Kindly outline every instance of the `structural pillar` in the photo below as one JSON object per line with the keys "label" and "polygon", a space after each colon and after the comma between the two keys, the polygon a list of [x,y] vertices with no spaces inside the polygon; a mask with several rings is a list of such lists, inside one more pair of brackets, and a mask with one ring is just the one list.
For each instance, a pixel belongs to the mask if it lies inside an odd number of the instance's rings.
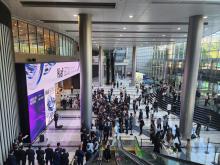
{"label": "structural pillar", "polygon": [[102,86],[103,78],[103,50],[101,46],[99,46],[99,86]]}
{"label": "structural pillar", "polygon": [[193,118],[195,102],[195,98],[197,86],[197,80],[199,67],[200,55],[201,42],[203,31],[203,16],[199,15],[195,15],[197,16],[191,16],[189,19],[188,35],[185,62],[184,73],[181,97],[181,101],[180,120],[180,128],[182,136],[183,139],[187,139],[191,137],[192,126],[193,122]]}
{"label": "structural pillar", "polygon": [[92,36],[91,38],[92,30],[92,24],[91,15],[87,14],[79,14],[79,41],[80,61],[80,103],[81,117],[81,121],[82,127],[84,127],[89,130],[91,129],[92,117]]}
{"label": "structural pillar", "polygon": [[132,85],[134,86],[136,82],[136,46],[133,46],[132,57]]}

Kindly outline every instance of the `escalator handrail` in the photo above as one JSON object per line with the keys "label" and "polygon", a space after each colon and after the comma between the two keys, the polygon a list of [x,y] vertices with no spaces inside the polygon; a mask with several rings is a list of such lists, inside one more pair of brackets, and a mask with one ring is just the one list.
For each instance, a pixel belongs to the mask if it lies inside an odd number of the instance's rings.
{"label": "escalator handrail", "polygon": [[[154,153],[155,155],[163,158],[170,159],[174,161],[176,161],[189,164],[190,165],[202,165],[202,164],[194,162],[187,160],[181,159],[167,155],[159,153]],[[135,135],[135,139],[138,145],[138,147],[142,148],[139,146],[139,143],[136,136]],[[163,143],[162,145],[165,147],[166,147]]]}
{"label": "escalator handrail", "polygon": [[[146,165],[153,165],[153,164],[147,161],[142,159],[135,155],[125,150],[122,145],[121,141],[121,137],[119,137],[120,144],[121,144],[118,149],[119,150],[124,154],[137,163],[141,165],[141,164]],[[138,140],[137,142],[138,146],[139,146]],[[137,138],[136,139],[137,141]]]}
{"label": "escalator handrail", "polygon": [[178,158],[167,155],[166,155],[159,153],[154,153],[156,156],[168,159],[175,161],[177,161],[183,163],[187,163],[189,165],[203,165],[203,164],[195,162],[193,162],[191,161]]}

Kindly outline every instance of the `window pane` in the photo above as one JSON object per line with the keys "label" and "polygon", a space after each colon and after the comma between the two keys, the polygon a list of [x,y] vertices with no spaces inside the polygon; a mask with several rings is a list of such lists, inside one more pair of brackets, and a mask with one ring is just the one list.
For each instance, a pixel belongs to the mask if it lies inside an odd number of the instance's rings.
{"label": "window pane", "polygon": [[19,42],[18,33],[18,29],[17,20],[12,20],[12,28],[13,36],[14,46],[14,50],[15,52],[19,52]]}
{"label": "window pane", "polygon": [[63,55],[66,56],[66,38],[67,37],[63,36]]}
{"label": "window pane", "polygon": [[36,27],[32,25],[28,24],[29,37],[30,49],[30,53],[36,54],[37,52],[37,44],[36,31]]}
{"label": "window pane", "polygon": [[23,22],[20,21],[18,22],[19,34],[20,50],[20,52],[27,53],[29,53],[29,48],[28,37],[27,24]]}
{"label": "window pane", "polygon": [[60,54],[59,49],[59,37],[58,33],[55,33],[55,45],[56,51],[56,55],[59,55]]}
{"label": "window pane", "polygon": [[63,51],[64,53],[63,48],[63,41],[62,37],[63,37],[60,33],[59,35],[59,45],[60,51],[60,55],[63,56]]}
{"label": "window pane", "polygon": [[50,31],[50,46],[51,54],[56,55],[56,54],[55,50],[56,52],[55,45],[55,41],[54,36],[55,38],[54,33],[53,31]]}
{"label": "window pane", "polygon": [[44,29],[44,44],[45,54],[51,54],[50,44],[49,31],[50,30]]}
{"label": "window pane", "polygon": [[43,28],[37,27],[37,35],[38,49],[38,53],[40,54],[44,54],[44,43],[43,32]]}

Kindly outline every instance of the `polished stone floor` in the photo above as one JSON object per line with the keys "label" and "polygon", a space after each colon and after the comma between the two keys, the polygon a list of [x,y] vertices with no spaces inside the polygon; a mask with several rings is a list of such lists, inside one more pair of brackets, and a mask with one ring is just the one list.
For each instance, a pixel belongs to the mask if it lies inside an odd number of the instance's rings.
{"label": "polished stone floor", "polygon": [[[70,156],[70,160],[72,160],[75,153],[76,148],[80,143],[80,110],[68,110],[66,111],[59,111],[60,118],[58,124],[59,125],[63,125],[62,129],[58,130],[54,128],[54,122],[51,123],[45,131],[44,133],[46,141],[40,144],[38,138],[34,144],[34,146],[43,146],[43,149],[47,144],[51,144],[55,148],[57,142],[60,142],[63,147],[69,152]],[[192,140],[192,150],[188,155],[183,147],[183,152],[176,154],[170,153],[169,155],[183,159],[192,160],[190,161],[198,162],[202,164],[211,165],[214,159],[215,153],[215,146],[220,153],[220,145],[213,143],[220,143],[220,131],[213,130],[211,129],[207,132],[204,127],[201,130],[201,137],[196,139]],[[135,135],[138,140],[140,145],[147,146],[153,146],[149,140],[148,131],[149,133],[150,119],[146,119],[146,115],[144,112],[144,120],[145,124],[144,129],[145,134],[139,135],[139,124],[137,118],[138,118],[139,110],[135,116],[136,122],[136,127],[133,131],[133,137],[129,134],[127,135],[124,133],[120,134],[122,140],[133,140]],[[123,85],[117,89],[114,88],[113,95],[119,95],[121,88],[126,87],[127,92],[131,97],[131,103],[133,99],[138,97],[142,92],[136,93],[135,87],[129,87],[130,80],[128,79],[126,80],[120,80]],[[179,118],[173,115],[169,115],[169,125],[173,127],[175,124],[179,125]],[[162,117],[168,113],[160,110],[154,114],[154,118]],[[103,86],[106,93],[110,90],[111,86]],[[93,86],[93,90],[97,89],[98,83],[94,81]],[[142,102],[139,108],[144,110],[145,106]],[[132,104],[131,104],[130,108],[129,112],[133,113]],[[211,143],[207,143],[208,137]],[[208,144],[208,153],[206,153],[207,149],[207,144]],[[215,160],[217,162],[218,153]],[[183,146],[186,144],[183,140]],[[93,114],[93,122],[95,116]],[[166,152],[169,152],[168,148]]]}

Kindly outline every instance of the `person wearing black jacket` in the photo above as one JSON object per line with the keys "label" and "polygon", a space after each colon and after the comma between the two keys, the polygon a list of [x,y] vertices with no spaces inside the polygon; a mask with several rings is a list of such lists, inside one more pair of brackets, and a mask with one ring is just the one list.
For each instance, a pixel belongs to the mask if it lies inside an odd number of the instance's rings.
{"label": "person wearing black jacket", "polygon": [[13,151],[12,149],[9,153],[8,158],[6,164],[7,165],[17,165],[17,163],[15,155],[14,156]]}
{"label": "person wearing black jacket", "polygon": [[67,150],[63,149],[62,150],[61,155],[60,159],[61,157],[61,165],[69,165],[69,153],[65,151]]}
{"label": "person wearing black jacket", "polygon": [[40,165],[44,165],[44,161],[45,163],[44,158],[44,153],[45,155],[44,149],[43,151],[39,145],[38,150],[36,150],[37,157],[38,163]]}
{"label": "person wearing black jacket", "polygon": [[142,118],[140,121],[140,134],[138,135],[141,135],[143,130],[143,127],[145,124]]}
{"label": "person wearing black jacket", "polygon": [[52,165],[53,161],[53,153],[54,155],[53,150],[54,149],[50,148],[50,144],[48,144],[46,150],[45,148],[45,152],[46,156],[45,154],[46,165],[47,165],[49,161],[50,163],[50,165]]}
{"label": "person wearing black jacket", "polygon": [[83,159],[85,154],[84,153],[81,149],[81,146],[79,146],[78,150],[76,150],[74,158],[77,160],[77,165],[83,165]]}
{"label": "person wearing black jacket", "polygon": [[23,149],[23,146],[21,146],[18,151],[19,159],[19,165],[21,160],[22,161],[22,165],[25,165],[26,163],[26,153]]}
{"label": "person wearing black jacket", "polygon": [[179,144],[181,146],[180,133],[180,131],[177,125],[175,125],[176,129],[175,134],[175,138],[173,139],[178,138]]}
{"label": "person wearing black jacket", "polygon": [[146,114],[147,120],[149,118],[149,114],[150,108],[149,110],[149,105],[147,104],[145,108],[146,112]]}
{"label": "person wearing black jacket", "polygon": [[59,127],[57,125],[57,124],[59,117],[58,113],[56,112],[55,111],[54,116],[55,128]]}
{"label": "person wearing black jacket", "polygon": [[32,147],[31,143],[26,151],[26,154],[28,158],[28,165],[32,165],[30,164],[34,165],[35,163],[34,164],[35,158],[35,151],[30,147]]}

